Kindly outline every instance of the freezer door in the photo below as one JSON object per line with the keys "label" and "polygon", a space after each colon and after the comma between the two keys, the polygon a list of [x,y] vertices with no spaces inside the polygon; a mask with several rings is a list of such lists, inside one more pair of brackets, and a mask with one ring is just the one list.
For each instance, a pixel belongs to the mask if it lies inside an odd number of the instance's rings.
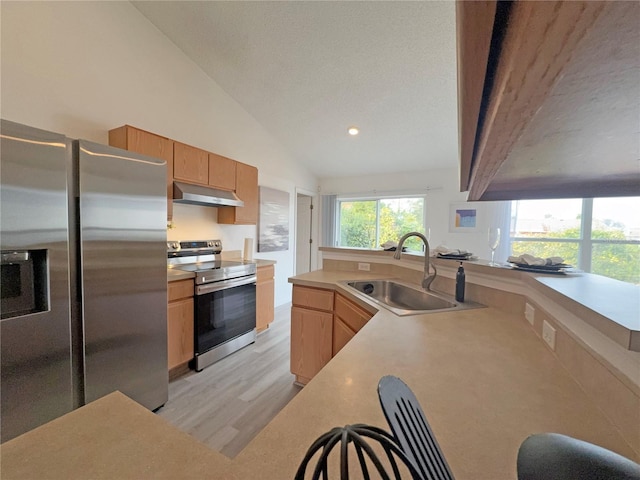
{"label": "freezer door", "polygon": [[156,409],[166,402],[168,395],[167,338],[166,217],[166,162],[106,146],[81,140],[77,142],[78,162],[82,312],[84,339],[84,390],[86,404],[117,389],[149,409]]}
{"label": "freezer door", "polygon": [[67,179],[66,166],[70,157],[70,145],[65,136],[2,120],[0,124],[0,248],[3,252],[1,294],[5,308],[12,304],[12,300],[22,300],[28,311],[3,312],[4,319],[0,323],[1,380],[0,393],[1,417],[1,438],[3,442],[70,411],[74,406],[73,393],[69,285],[69,249]]}

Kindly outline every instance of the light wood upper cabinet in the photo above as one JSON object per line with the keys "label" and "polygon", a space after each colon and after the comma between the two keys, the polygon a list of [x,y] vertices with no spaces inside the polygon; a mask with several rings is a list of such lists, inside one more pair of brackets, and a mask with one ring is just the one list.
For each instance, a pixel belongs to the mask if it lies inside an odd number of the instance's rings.
{"label": "light wood upper cabinet", "polygon": [[109,145],[119,148],[161,159],[167,161],[167,217],[170,221],[172,217],[173,179],[173,140],[127,125],[109,131]]}
{"label": "light wood upper cabinet", "polygon": [[640,2],[568,1],[471,2],[457,1],[457,13],[461,190],[469,190],[469,200],[505,200],[525,198],[568,198],[637,195],[640,176],[637,160],[640,156],[640,145],[638,141],[640,101],[640,56],[637,49],[640,44]]}
{"label": "light wood upper cabinet", "polygon": [[210,186],[233,192],[244,202],[244,207],[218,207],[218,223],[229,224],[257,225],[258,217],[259,196],[258,189],[258,169],[254,167],[217,154],[213,153],[126,125],[108,132],[110,145],[167,160],[167,218],[171,221],[173,208],[173,181]]}
{"label": "light wood upper cabinet", "polygon": [[257,224],[258,214],[258,171],[255,167],[238,162],[236,162],[236,187],[235,191],[237,195],[244,203],[244,207],[218,207],[218,223],[223,224]]}
{"label": "light wood upper cabinet", "polygon": [[236,161],[213,153],[209,153],[208,181],[208,185],[228,191],[234,191],[236,188]]}
{"label": "light wood upper cabinet", "polygon": [[173,174],[174,180],[184,181],[192,183],[207,185],[209,180],[209,155],[206,151],[178,142],[174,142],[174,170]]}
{"label": "light wood upper cabinet", "polygon": [[274,319],[274,305],[275,283],[274,276],[275,270],[273,265],[267,265],[257,267],[256,298],[256,328],[258,332],[265,330]]}

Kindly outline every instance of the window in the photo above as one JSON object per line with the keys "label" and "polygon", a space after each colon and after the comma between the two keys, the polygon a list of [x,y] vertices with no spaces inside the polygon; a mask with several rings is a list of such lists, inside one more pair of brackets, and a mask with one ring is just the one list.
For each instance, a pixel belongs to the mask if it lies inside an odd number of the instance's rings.
{"label": "window", "polygon": [[[425,233],[424,197],[403,197],[397,198],[337,199],[338,215],[337,222],[337,246],[370,249],[378,248],[387,241],[398,241],[403,234],[413,231]],[[415,250],[422,251],[423,245],[419,238],[411,237],[405,244],[408,250]]]}
{"label": "window", "polygon": [[541,257],[560,256],[568,263],[582,270],[636,284],[640,284],[640,197],[621,197],[615,198],[544,200],[522,200],[512,202],[510,239],[512,256],[527,253]]}

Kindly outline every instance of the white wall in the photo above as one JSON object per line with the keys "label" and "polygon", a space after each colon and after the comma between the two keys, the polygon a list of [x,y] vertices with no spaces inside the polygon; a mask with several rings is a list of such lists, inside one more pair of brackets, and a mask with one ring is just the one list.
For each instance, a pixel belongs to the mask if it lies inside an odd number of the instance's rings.
{"label": "white wall", "polygon": [[[290,227],[294,226],[295,187],[316,191],[316,178],[297,163],[260,125],[128,2],[1,2],[1,114],[3,118],[32,126],[102,143],[108,143],[108,130],[127,123],[253,165],[259,169],[259,184],[290,192]],[[244,237],[257,238],[255,226],[218,226],[216,209],[176,205],[174,212],[175,229],[169,231],[169,239],[221,238],[226,250],[242,250]],[[289,301],[291,289],[286,279],[294,272],[294,249],[254,257],[276,259],[276,306]]]}
{"label": "white wall", "polygon": [[466,193],[459,192],[459,176],[456,168],[409,173],[320,179],[320,195],[348,195],[352,194],[373,195],[420,193],[426,195],[426,222],[431,231],[430,244],[432,248],[442,244],[452,248],[466,249],[483,259],[491,259],[491,254],[487,238],[487,231],[490,226],[501,227],[503,240],[495,255],[496,261],[505,261],[508,255],[508,239],[509,233],[508,202],[470,202],[466,204],[477,209],[477,229],[471,233],[451,232],[450,227],[450,205],[458,203],[466,203]]}

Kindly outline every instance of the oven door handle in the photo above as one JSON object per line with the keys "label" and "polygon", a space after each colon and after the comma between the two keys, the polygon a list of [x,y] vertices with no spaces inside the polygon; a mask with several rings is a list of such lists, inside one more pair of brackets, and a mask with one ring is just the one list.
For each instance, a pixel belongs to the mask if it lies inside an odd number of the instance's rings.
{"label": "oven door handle", "polygon": [[196,295],[201,295],[239,286],[241,286],[256,283],[257,279],[255,275],[234,279],[230,279],[217,282],[213,282],[208,284],[198,285],[195,291]]}

